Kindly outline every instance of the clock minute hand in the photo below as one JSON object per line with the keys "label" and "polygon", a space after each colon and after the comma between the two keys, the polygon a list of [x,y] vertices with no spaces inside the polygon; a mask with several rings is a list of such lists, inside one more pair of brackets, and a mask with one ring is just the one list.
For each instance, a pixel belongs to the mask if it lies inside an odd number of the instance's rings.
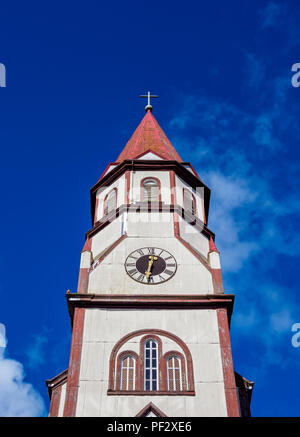
{"label": "clock minute hand", "polygon": [[149,256],[148,268],[146,272],[145,273],[147,279],[149,279],[149,277],[151,274],[152,264],[153,266],[154,260],[157,260],[157,257],[153,255],[151,256]]}
{"label": "clock minute hand", "polygon": [[152,265],[154,261],[153,257],[154,258],[153,256],[149,256],[148,268],[146,272],[145,273],[147,279],[148,279],[151,273],[151,271]]}

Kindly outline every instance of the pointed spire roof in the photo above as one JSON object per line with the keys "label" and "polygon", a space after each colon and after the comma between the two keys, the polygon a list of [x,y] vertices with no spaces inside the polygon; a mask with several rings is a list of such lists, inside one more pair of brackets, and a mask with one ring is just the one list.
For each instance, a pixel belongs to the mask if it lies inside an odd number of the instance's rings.
{"label": "pointed spire roof", "polygon": [[150,109],[148,109],[144,117],[116,161],[120,162],[126,159],[135,159],[148,152],[152,152],[166,160],[174,160],[182,162],[180,157],[157,122]]}

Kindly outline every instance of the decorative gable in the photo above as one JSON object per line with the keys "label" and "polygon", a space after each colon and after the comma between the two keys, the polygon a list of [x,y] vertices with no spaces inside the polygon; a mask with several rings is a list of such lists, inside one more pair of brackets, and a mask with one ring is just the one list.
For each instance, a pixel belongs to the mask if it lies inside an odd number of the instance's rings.
{"label": "decorative gable", "polygon": [[150,402],[135,416],[138,417],[168,417],[162,411],[151,402]]}

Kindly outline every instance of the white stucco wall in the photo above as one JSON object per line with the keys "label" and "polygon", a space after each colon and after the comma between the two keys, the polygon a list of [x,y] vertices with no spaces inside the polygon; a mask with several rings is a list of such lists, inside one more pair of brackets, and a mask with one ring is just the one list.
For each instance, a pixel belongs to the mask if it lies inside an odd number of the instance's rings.
{"label": "white stucco wall", "polygon": [[[104,259],[89,275],[89,280],[88,293],[146,294],[150,293],[183,294],[204,294],[213,293],[213,287],[211,274],[195,256],[180,242],[174,237],[173,214],[166,214],[164,223],[161,219],[164,214],[157,213],[157,221],[155,222],[155,213],[148,214],[133,214],[131,219],[131,214],[128,214],[128,221],[126,225],[127,233],[127,237],[110,252]],[[134,280],[126,273],[124,265],[126,259],[129,254],[135,250],[144,247],[156,247],[167,250],[175,257],[177,264],[177,270],[174,276],[164,283],[155,285],[141,284]],[[103,238],[102,231],[93,238],[93,256],[100,252],[101,244],[107,244],[108,241],[116,241],[120,236],[120,232],[121,226],[113,228],[114,224],[110,224],[106,229],[108,234],[107,238]],[[137,223],[137,217],[138,215],[141,220]]]}
{"label": "white stucco wall", "polygon": [[208,258],[209,246],[209,241],[197,228],[186,221],[179,216],[179,230],[181,238],[182,238],[201,254],[204,258]]}
{"label": "white stucco wall", "polygon": [[102,254],[102,252],[118,240],[124,232],[123,225],[124,215],[122,215],[112,221],[109,225],[104,228],[92,238],[92,244],[91,248],[92,254],[92,259],[95,260]]}
{"label": "white stucco wall", "polygon": [[148,152],[146,153],[139,158],[137,159],[142,160],[162,160],[162,158],[161,158],[157,155],[151,152]]}
{"label": "white stucco wall", "polygon": [[[195,416],[227,416],[217,319],[215,310],[125,310],[87,309],[85,315],[78,398],[76,416],[107,416],[111,417],[134,416],[151,401],[168,416],[190,417]],[[193,362],[196,396],[107,396],[110,354],[115,344],[125,335],[139,329],[161,329],[173,333],[186,343],[191,353]],[[131,343],[130,348],[134,347]]]}

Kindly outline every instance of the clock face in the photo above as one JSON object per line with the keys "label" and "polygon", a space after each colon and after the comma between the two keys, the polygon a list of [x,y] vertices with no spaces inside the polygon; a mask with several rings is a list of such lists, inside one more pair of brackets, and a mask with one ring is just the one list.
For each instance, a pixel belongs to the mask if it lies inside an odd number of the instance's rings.
{"label": "clock face", "polygon": [[131,253],[127,258],[125,262],[125,269],[128,275],[133,279],[138,282],[149,285],[153,285],[162,283],[170,279],[176,273],[177,265],[175,258],[167,251],[163,249],[154,247],[143,247],[145,248],[138,249]]}

